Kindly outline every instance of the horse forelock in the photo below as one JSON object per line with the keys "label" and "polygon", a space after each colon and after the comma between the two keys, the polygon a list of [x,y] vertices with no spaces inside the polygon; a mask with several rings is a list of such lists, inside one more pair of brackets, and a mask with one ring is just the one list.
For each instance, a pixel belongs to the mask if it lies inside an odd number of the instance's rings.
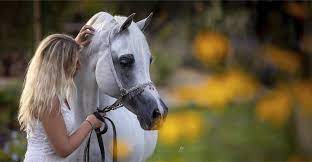
{"label": "horse forelock", "polygon": [[[109,40],[108,40],[110,32],[115,29],[116,26],[120,26],[126,21],[127,17],[123,16],[113,16],[108,13],[104,12],[100,12],[96,14],[91,18],[89,20],[86,25],[91,25],[96,31],[92,37],[91,41],[89,45],[83,49],[83,55],[86,57],[93,55],[93,54],[98,52],[98,50],[102,50],[105,49],[101,47],[108,47],[109,45]],[[128,31],[132,32],[131,33],[130,36],[132,41],[130,42],[138,42],[145,41],[145,37],[144,35],[134,22],[132,22],[132,24],[128,27]]]}

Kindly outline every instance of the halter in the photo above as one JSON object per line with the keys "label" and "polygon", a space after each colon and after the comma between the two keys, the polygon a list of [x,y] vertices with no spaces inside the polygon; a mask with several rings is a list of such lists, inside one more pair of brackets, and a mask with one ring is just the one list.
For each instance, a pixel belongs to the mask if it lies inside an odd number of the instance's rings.
{"label": "halter", "polygon": [[[100,128],[95,129],[101,154],[101,162],[105,162],[105,150],[102,138],[102,134],[106,133],[108,128],[107,123],[106,125],[105,119],[107,119],[111,124],[113,128],[113,162],[117,162],[117,137],[116,128],[112,120],[109,118],[101,115],[101,113],[104,113],[104,115],[108,112],[112,110],[115,110],[123,106],[123,102],[128,101],[135,97],[143,92],[144,92],[144,88],[148,86],[154,86],[154,85],[151,81],[141,84],[139,84],[135,86],[128,89],[124,88],[116,72],[116,70],[114,66],[111,48],[111,37],[116,26],[116,24],[111,31],[109,33],[108,41],[109,55],[108,53],[110,68],[112,73],[120,91],[120,95],[114,103],[103,108],[101,108],[97,107],[96,111],[93,113],[97,118],[103,122],[103,126],[104,126],[103,130],[100,130]],[[91,136],[92,132],[91,131],[89,138],[87,142],[87,145],[84,151],[84,161],[89,161],[89,148]]]}

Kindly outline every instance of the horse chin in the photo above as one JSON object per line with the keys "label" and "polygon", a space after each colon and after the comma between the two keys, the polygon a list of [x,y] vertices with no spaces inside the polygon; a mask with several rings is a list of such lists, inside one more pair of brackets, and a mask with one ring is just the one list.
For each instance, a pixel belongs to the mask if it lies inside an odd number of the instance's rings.
{"label": "horse chin", "polygon": [[151,129],[150,126],[149,122],[146,122],[148,121],[143,119],[145,118],[142,118],[137,115],[137,118],[142,129],[145,130],[150,130]]}

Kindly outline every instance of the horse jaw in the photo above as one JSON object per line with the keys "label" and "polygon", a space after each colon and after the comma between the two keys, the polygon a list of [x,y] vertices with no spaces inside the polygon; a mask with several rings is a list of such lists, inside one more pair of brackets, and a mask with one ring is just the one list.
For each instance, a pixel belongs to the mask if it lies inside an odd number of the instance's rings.
{"label": "horse jaw", "polygon": [[118,98],[120,91],[118,86],[114,77],[113,77],[114,75],[111,69],[109,60],[107,59],[110,59],[108,55],[110,53],[105,53],[107,54],[102,54],[97,62],[95,70],[95,78],[97,83],[102,83],[98,85],[100,92],[101,93],[103,93],[109,96],[114,98]]}

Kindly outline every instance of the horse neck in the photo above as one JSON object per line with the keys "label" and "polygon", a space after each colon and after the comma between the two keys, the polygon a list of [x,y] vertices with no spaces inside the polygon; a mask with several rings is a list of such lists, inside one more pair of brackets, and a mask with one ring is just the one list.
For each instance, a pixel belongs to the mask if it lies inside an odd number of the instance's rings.
{"label": "horse neck", "polygon": [[[75,118],[76,122],[75,123],[79,124],[83,121],[84,121],[87,115],[92,113],[97,110],[95,109],[98,107],[102,108],[114,102],[116,99],[113,98],[100,91],[95,78],[95,67],[98,59],[98,55],[89,55],[91,56],[81,58],[81,68],[78,72],[75,78],[75,82],[77,89],[77,95],[76,97],[72,99],[72,104],[75,105],[74,107]],[[84,53],[81,54],[84,55]]]}
{"label": "horse neck", "polygon": [[78,72],[75,78],[75,82],[77,90],[77,94],[75,98],[73,98],[72,103],[75,106],[73,110],[75,115],[76,122],[75,123],[79,124],[83,121],[84,121],[87,115],[90,114],[96,110],[98,102],[98,87],[95,78],[94,68],[96,63],[96,58],[92,58],[92,56],[85,58],[81,59],[81,68]]}

